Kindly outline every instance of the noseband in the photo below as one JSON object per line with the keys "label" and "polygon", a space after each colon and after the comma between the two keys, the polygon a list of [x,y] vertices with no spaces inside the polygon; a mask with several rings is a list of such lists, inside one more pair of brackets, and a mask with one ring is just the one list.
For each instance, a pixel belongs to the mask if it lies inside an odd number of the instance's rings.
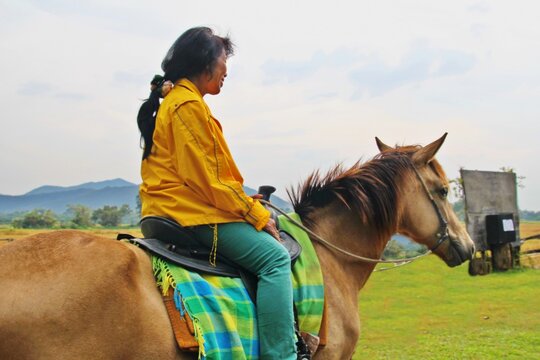
{"label": "noseband", "polygon": [[434,246],[429,250],[434,251],[445,241],[449,239],[448,224],[447,220],[444,217],[440,208],[434,199],[426,184],[424,180],[420,174],[416,166],[413,166],[414,171],[423,188],[425,192],[432,204],[438,218],[439,222],[439,226],[438,230],[436,234],[436,242]]}

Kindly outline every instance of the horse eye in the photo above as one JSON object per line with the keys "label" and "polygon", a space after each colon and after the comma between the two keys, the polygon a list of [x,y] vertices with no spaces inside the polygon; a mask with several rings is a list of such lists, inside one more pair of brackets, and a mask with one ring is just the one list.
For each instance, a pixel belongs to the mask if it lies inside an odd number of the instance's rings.
{"label": "horse eye", "polygon": [[440,195],[442,198],[446,198],[448,195],[448,189],[447,187],[443,187],[438,190],[438,191]]}

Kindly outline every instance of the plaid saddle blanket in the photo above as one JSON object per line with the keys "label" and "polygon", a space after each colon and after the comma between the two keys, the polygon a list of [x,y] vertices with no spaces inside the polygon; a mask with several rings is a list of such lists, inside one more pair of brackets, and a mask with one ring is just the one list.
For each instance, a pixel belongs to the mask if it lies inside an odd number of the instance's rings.
{"label": "plaid saddle blanket", "polygon": [[[240,279],[195,273],[153,256],[153,267],[158,286],[164,295],[173,294],[174,304],[183,317],[187,316],[198,344],[199,358],[220,360],[259,359],[259,348],[255,307]],[[324,290],[322,274],[316,253],[306,233],[281,215],[279,221],[280,227],[298,240],[303,250],[295,264],[292,273],[294,302],[297,310],[299,330],[318,336],[321,328],[324,306]],[[289,215],[300,223],[298,214]]]}

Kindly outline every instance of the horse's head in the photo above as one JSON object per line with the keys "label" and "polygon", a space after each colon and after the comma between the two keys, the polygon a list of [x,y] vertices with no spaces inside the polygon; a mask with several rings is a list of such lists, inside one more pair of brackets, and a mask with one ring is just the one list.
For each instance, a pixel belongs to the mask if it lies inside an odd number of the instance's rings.
{"label": "horse's head", "polygon": [[437,152],[443,144],[447,134],[444,134],[441,138],[424,147],[416,146],[406,146],[393,148],[383,143],[376,137],[377,145],[381,153],[390,152],[402,152],[412,159],[413,169],[410,181],[405,181],[400,204],[398,226],[398,232],[411,238],[415,241],[428,247],[450,266],[456,266],[471,258],[474,251],[474,245],[464,227],[458,219],[447,197],[449,190],[449,183],[440,164],[434,158]]}

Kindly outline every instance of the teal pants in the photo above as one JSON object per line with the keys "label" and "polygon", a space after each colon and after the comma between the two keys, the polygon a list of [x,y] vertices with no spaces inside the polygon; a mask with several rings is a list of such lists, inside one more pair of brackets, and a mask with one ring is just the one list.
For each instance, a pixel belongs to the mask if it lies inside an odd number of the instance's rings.
{"label": "teal pants", "polygon": [[[250,223],[226,223],[217,225],[218,231],[217,252],[257,276],[258,280],[257,297],[257,314],[261,360],[291,360],[296,359],[291,273],[290,259],[287,250],[275,239],[264,231],[258,232]],[[213,225],[200,225],[191,228],[195,233],[198,240],[210,248],[212,247],[214,234]]]}

